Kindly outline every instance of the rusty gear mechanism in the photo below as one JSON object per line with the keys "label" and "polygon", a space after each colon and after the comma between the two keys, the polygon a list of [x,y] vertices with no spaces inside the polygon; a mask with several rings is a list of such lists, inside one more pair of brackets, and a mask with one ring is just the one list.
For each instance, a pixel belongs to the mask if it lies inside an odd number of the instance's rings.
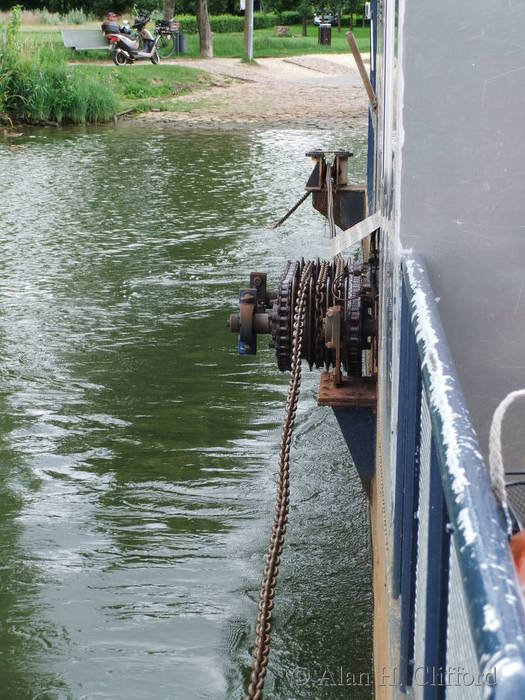
{"label": "rusty gear mechanism", "polygon": [[[348,261],[339,256],[332,261],[312,260],[307,291],[301,354],[311,368],[316,367],[335,368],[336,372],[344,371],[350,377],[373,376],[375,372],[377,325],[376,317],[377,299],[374,271],[371,264]],[[297,309],[299,284],[306,262],[302,259],[288,262],[275,293],[266,291],[266,273],[251,273],[250,288],[240,290],[241,314],[230,316],[230,330],[239,333],[239,353],[254,354],[257,334],[263,332],[271,334],[270,346],[274,348],[278,367],[282,371],[289,371],[291,366],[294,317]],[[260,282],[258,287],[253,286],[254,280]]]}

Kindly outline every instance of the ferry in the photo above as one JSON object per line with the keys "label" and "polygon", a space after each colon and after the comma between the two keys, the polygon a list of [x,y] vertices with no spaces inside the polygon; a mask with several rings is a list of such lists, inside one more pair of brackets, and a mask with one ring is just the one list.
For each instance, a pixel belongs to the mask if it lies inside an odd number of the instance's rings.
{"label": "ferry", "polygon": [[276,290],[270,292],[264,272],[254,272],[239,296],[240,311],[230,319],[231,330],[238,333],[240,354],[255,353],[258,334],[270,334],[279,369],[291,375],[281,451],[276,515],[263,578],[249,698],[262,698],[268,659],[277,571],[286,531],[290,439],[298,397],[302,361],[320,370],[319,403],[333,408],[369,501],[373,557],[374,617],[374,696],[379,699],[525,698],[524,526],[525,520],[525,232],[522,181],[525,153],[522,118],[525,114],[525,4],[480,1],[373,0],[369,4],[371,40],[370,66],[362,71],[369,102],[367,183],[352,185],[350,152],[310,152],[313,168],[304,193],[329,221],[332,235],[326,261],[288,261]]}

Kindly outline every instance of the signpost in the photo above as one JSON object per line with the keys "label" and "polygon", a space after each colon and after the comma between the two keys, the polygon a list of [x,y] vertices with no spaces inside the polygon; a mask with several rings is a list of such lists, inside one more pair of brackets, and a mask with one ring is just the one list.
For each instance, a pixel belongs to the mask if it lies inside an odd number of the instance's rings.
{"label": "signpost", "polygon": [[245,0],[245,14],[244,37],[244,58],[249,62],[253,62],[253,22],[254,0]]}

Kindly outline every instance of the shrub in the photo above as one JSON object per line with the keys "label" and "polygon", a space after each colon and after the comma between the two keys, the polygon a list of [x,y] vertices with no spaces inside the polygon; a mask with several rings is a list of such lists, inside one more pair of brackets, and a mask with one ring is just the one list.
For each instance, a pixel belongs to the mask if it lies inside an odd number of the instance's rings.
{"label": "shrub", "polygon": [[104,121],[110,120],[117,110],[118,102],[117,98],[107,86],[79,72],[66,64],[62,54],[58,52],[49,44],[36,49],[34,44],[23,46],[20,40],[20,10],[16,7],[11,14],[11,18],[8,26],[4,48],[0,58],[0,112],[15,122],[39,123],[45,121],[82,123]]}
{"label": "shrub", "polygon": [[[302,17],[299,11],[294,10],[282,11],[282,25],[289,25],[300,24],[302,21]],[[313,14],[312,17],[313,20]]]}
{"label": "shrub", "polygon": [[[210,23],[211,31],[217,33],[224,33],[243,32],[244,28],[244,17],[236,15],[216,15],[210,17]],[[254,29],[258,29],[271,28],[277,24],[281,23],[279,18],[276,14],[254,13]],[[181,31],[190,34],[194,34],[198,33],[196,17],[191,15],[182,15],[175,17],[180,24]],[[282,12],[282,24],[288,25],[299,24],[301,19],[297,11]]]}
{"label": "shrub", "polygon": [[80,25],[87,21],[87,17],[82,8],[77,9],[71,9],[68,13],[63,16],[63,20],[68,24]]}
{"label": "shrub", "polygon": [[40,11],[40,15],[39,19],[42,24],[51,25],[57,25],[60,21],[60,15],[57,13],[48,12],[50,11],[46,8],[44,8]]}

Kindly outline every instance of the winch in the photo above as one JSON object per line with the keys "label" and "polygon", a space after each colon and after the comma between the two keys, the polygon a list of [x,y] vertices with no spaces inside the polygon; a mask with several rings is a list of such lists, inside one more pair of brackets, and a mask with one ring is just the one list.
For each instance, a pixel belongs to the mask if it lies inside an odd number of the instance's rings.
{"label": "winch", "polygon": [[[288,261],[276,290],[268,290],[266,272],[251,272],[248,286],[239,290],[239,313],[231,315],[229,322],[231,331],[238,334],[238,353],[244,355],[257,353],[257,335],[266,334],[271,335],[270,346],[274,348],[279,371],[290,371],[292,364],[293,335],[299,323],[301,334],[300,357],[308,362],[310,368],[324,368],[318,399],[319,404],[346,407],[369,407],[375,404],[375,379],[377,372],[377,309],[378,301],[376,236],[372,235],[364,246],[346,260],[340,253],[331,260],[301,260]],[[348,163],[352,153],[344,151],[326,152],[314,151],[307,154],[313,160],[313,169],[304,189],[312,195],[314,208],[327,217],[334,234],[336,224],[342,227],[351,226],[366,217],[366,192],[363,186],[349,184]],[[306,295],[298,318],[298,293],[304,270],[308,268]],[[281,223],[304,201],[303,197],[277,225]]]}
{"label": "winch", "polygon": [[[311,273],[308,280],[302,332],[301,357],[307,361],[310,367],[332,369],[331,383],[338,388],[352,379],[354,388],[364,384],[355,380],[366,378],[365,386],[373,380],[377,371],[377,269],[376,258],[372,249],[367,261],[350,261],[338,256],[332,261],[311,260]],[[270,346],[274,348],[279,371],[288,371],[291,367],[292,339],[298,299],[297,294],[302,273],[308,261],[302,260],[288,261],[276,291],[270,291],[267,286],[267,274],[263,272],[251,272],[249,286],[239,290],[239,313],[231,315],[229,322],[231,331],[238,334],[238,350],[241,355],[256,354],[258,334],[271,335]]]}
{"label": "winch", "polygon": [[[247,700],[262,700],[271,640],[272,613],[277,579],[288,519],[291,445],[301,383],[301,362],[304,358],[311,368],[323,368],[318,397],[318,404],[332,406],[349,445],[357,470],[366,487],[373,475],[377,362],[378,274],[377,237],[374,232],[347,260],[339,253],[331,260],[289,260],[275,291],[267,289],[267,272],[251,272],[248,287],[239,289],[239,313],[229,316],[230,331],[238,334],[238,350],[241,355],[256,354],[258,334],[271,335],[270,347],[274,348],[279,371],[290,371],[288,391],[279,456],[279,467],[275,514],[263,572],[258,609],[252,668]],[[331,238],[335,237],[336,225],[347,230],[365,219],[367,209],[365,188],[350,185],[348,179],[348,151],[332,152],[333,162],[328,161],[325,153],[316,151],[309,154],[315,164],[306,186],[307,193],[312,194],[313,206],[329,220]],[[304,194],[299,201],[275,226],[281,225],[306,198]]]}

